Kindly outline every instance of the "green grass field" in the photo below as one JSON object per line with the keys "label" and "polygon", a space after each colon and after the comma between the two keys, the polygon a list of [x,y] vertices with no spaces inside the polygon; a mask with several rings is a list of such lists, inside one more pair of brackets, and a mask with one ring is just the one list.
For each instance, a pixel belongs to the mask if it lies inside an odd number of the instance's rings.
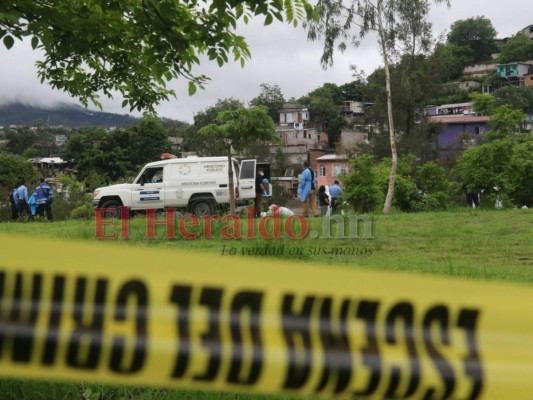
{"label": "green grass field", "polygon": [[[308,237],[300,240],[285,238],[277,240],[251,239],[231,240],[225,239],[215,232],[212,239],[186,240],[179,236],[175,239],[165,239],[165,227],[157,227],[157,239],[146,239],[146,220],[138,217],[130,222],[130,236],[128,240],[115,239],[116,246],[147,246],[194,250],[223,255],[233,250],[237,255],[224,255],[228,257],[238,257],[241,253],[273,252],[278,254],[270,255],[244,255],[244,257],[277,257],[305,263],[316,263],[339,266],[343,268],[362,268],[374,270],[390,270],[422,274],[453,276],[463,279],[513,282],[522,285],[533,285],[533,210],[461,210],[433,213],[377,215],[372,216],[372,239],[343,238],[331,239],[313,239]],[[107,400],[206,399],[228,400],[241,399],[282,399],[287,397],[250,396],[242,394],[220,393],[144,388],[116,387],[35,381],[31,383],[0,379],[0,399],[68,399]],[[73,240],[95,240],[96,225],[94,221],[31,222],[0,223],[0,233],[37,236]],[[310,228],[321,232],[322,220],[310,220]],[[291,249],[301,249],[296,251],[291,254]],[[106,232],[111,232],[109,225]]]}

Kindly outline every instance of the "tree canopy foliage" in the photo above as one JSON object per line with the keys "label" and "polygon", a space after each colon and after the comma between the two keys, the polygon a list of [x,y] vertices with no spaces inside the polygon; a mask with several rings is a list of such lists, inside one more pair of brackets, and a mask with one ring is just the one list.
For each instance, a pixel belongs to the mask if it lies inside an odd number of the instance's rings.
{"label": "tree canopy foliage", "polygon": [[263,83],[259,86],[261,87],[261,91],[260,95],[254,98],[250,102],[250,106],[263,106],[267,107],[269,115],[276,124],[280,123],[279,122],[279,111],[283,106],[285,99],[279,85]]}
{"label": "tree canopy foliage", "polygon": [[20,182],[25,182],[28,186],[31,181],[36,179],[38,175],[33,166],[28,160],[26,160],[19,155],[8,153],[0,153],[0,169],[2,172],[0,175],[0,188],[4,188],[6,191],[14,189]]}
{"label": "tree canopy foliage", "polygon": [[499,60],[502,63],[514,62],[521,61],[525,61],[533,59],[533,41],[529,39],[529,37],[522,32],[520,32],[515,35],[507,40],[506,43],[501,46]]}
{"label": "tree canopy foliage", "polygon": [[[396,132],[394,123],[390,71],[390,65],[398,50],[397,45],[404,46],[404,53],[414,59],[415,56],[429,47],[430,37],[430,24],[426,21],[430,0],[355,0],[348,2],[341,0],[319,0],[316,7],[319,18],[309,23],[309,38],[315,40],[324,35],[324,45],[321,60],[324,67],[333,63],[333,55],[336,48],[343,51],[350,45],[358,45],[360,40],[372,32],[376,32],[378,44],[383,60],[385,76],[385,91],[387,107],[388,129],[391,153],[391,163],[387,193],[384,203],[383,212],[388,213],[392,206],[396,173],[398,165]],[[442,3],[449,4],[449,0],[434,0],[435,4]]]}
{"label": "tree canopy foliage", "polygon": [[229,110],[222,111],[217,115],[216,122],[205,126],[198,131],[198,134],[214,138],[225,144],[226,152],[228,159],[228,171],[230,198],[230,213],[235,214],[235,197],[233,175],[231,158],[232,156],[232,149],[238,151],[243,149],[248,145],[255,142],[268,141],[275,141],[276,127],[268,113],[268,109],[264,106],[258,106],[247,109],[243,107]]}
{"label": "tree canopy foliage", "polygon": [[208,80],[207,76],[194,74],[194,66],[200,63],[200,56],[205,55],[220,66],[228,62],[232,58],[242,64],[251,56],[245,38],[236,33],[237,24],[241,21],[245,23],[252,17],[264,17],[266,26],[275,19],[295,24],[313,16],[313,10],[306,0],[290,0],[266,2],[258,0],[233,1],[227,0],[198,1],[194,0],[178,1],[133,0],[126,1],[82,0],[77,1],[65,0],[48,1],[19,0],[0,3],[0,36],[6,48],[10,49],[18,39],[30,38],[32,47],[44,51],[44,57],[38,64],[38,73],[41,79],[81,100],[86,106],[90,100],[98,105],[98,91],[109,97],[116,91],[124,97],[123,107],[128,106],[132,109],[152,111],[154,105],[175,94],[165,84],[176,77],[189,80],[189,93],[192,94]]}
{"label": "tree canopy foliage", "polygon": [[474,62],[479,62],[489,60],[492,54],[498,51],[494,41],[497,33],[490,19],[480,16],[457,21],[452,24],[451,29],[447,37],[448,43],[459,46],[465,46],[469,48],[473,51]]}
{"label": "tree canopy foliage", "polygon": [[342,88],[332,83],[327,83],[322,86],[312,91],[298,100],[300,103],[308,106],[314,122],[326,132],[331,143],[336,142],[340,137],[341,130],[346,124],[339,111],[341,106],[345,100],[351,100],[345,96]]}
{"label": "tree canopy foliage", "polygon": [[457,176],[464,182],[468,189],[473,189],[477,191],[482,191],[492,204],[498,199],[503,202],[504,206],[519,205],[533,206],[533,162],[531,155],[533,148],[533,138],[529,135],[519,135],[512,137],[505,137],[477,147],[468,148],[459,159],[454,171]]}
{"label": "tree canopy foliage", "polygon": [[159,120],[145,117],[139,124],[126,129],[109,132],[101,128],[93,128],[71,137],[63,154],[64,158],[75,160],[79,178],[84,180],[91,186],[99,185],[104,183],[115,182],[120,179],[134,176],[142,165],[155,160],[159,158],[160,154],[169,150],[169,144],[166,130],[162,126]]}
{"label": "tree canopy foliage", "polygon": [[232,98],[218,100],[215,105],[209,107],[195,114],[194,119],[194,124],[184,130],[183,134],[184,138],[182,145],[182,150],[195,152],[199,155],[204,156],[217,156],[221,154],[225,154],[226,150],[223,141],[214,136],[203,135],[198,132],[205,126],[217,123],[219,114],[224,111],[235,110],[245,107],[242,101]]}

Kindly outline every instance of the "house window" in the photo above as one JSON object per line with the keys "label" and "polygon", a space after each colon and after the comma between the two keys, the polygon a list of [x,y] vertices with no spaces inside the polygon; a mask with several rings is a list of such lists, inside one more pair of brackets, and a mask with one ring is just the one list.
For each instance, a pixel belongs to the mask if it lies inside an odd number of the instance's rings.
{"label": "house window", "polygon": [[484,127],[475,127],[475,134],[483,134],[484,132]]}
{"label": "house window", "polygon": [[303,132],[303,138],[307,138],[307,132],[305,129]]}
{"label": "house window", "polygon": [[320,165],[319,168],[319,176],[325,176],[326,174],[326,169],[324,165]]}
{"label": "house window", "polygon": [[337,176],[345,174],[348,172],[348,168],[347,164],[343,163],[344,164],[334,164],[333,167],[333,176]]}
{"label": "house window", "polygon": [[285,122],[288,123],[292,123],[293,121],[292,114],[290,113],[286,113],[285,116]]}

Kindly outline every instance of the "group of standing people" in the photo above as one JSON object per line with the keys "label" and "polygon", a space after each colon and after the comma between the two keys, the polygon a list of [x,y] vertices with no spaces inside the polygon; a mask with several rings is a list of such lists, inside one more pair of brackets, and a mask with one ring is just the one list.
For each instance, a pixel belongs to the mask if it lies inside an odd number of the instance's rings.
{"label": "group of standing people", "polygon": [[10,194],[10,201],[13,220],[17,220],[26,213],[28,217],[28,220],[33,221],[36,215],[42,218],[46,217],[49,221],[53,221],[52,209],[52,205],[54,198],[53,190],[42,177],[40,183],[30,195],[24,182],[20,182],[14,190]]}
{"label": "group of standing people", "polygon": [[[298,191],[299,198],[303,204],[303,215],[307,216],[310,210],[312,212],[314,217],[322,216],[326,216],[337,211],[338,203],[340,201],[342,194],[342,189],[339,184],[339,180],[335,180],[333,185],[329,189],[329,195],[325,186],[321,185],[318,189],[318,193],[316,193],[317,181],[315,172],[310,167],[309,162],[305,161],[303,164],[304,169],[300,176]],[[318,195],[320,210],[317,206],[315,198],[316,195]]]}

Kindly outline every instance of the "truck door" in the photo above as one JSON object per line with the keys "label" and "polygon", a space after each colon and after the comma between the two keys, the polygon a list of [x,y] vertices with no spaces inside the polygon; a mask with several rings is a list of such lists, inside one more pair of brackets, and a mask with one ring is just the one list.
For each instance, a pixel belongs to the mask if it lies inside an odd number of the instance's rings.
{"label": "truck door", "polygon": [[241,163],[239,179],[239,190],[240,198],[243,199],[255,198],[255,189],[256,167],[256,162],[255,158],[250,160],[243,160]]}
{"label": "truck door", "polygon": [[133,186],[132,193],[132,208],[153,209],[163,208],[164,204],[164,192],[163,169],[162,165],[157,167],[147,167],[137,179]]}

